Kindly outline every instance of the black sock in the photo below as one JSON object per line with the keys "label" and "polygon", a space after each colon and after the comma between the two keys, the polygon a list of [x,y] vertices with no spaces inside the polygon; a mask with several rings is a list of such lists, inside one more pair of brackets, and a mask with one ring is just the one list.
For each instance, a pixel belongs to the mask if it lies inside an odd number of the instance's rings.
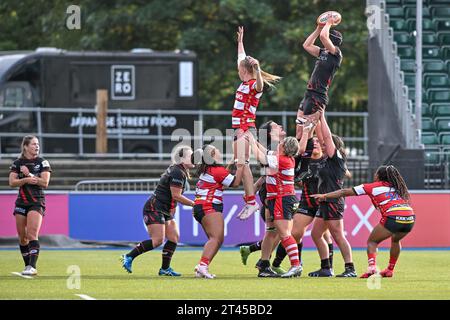
{"label": "black sock", "polygon": [[37,240],[32,240],[30,241],[29,242],[29,265],[30,265],[34,268],[36,268],[36,264],[39,256],[40,246],[39,241]]}
{"label": "black sock", "polygon": [[287,254],[284,247],[283,247],[281,243],[280,243],[277,248],[276,253],[275,259],[273,261],[272,265],[275,267],[279,267],[281,264],[283,260],[286,256]]}
{"label": "black sock", "polygon": [[259,242],[253,243],[253,244],[249,246],[250,252],[253,252],[261,250],[261,247],[262,241],[257,241]]}
{"label": "black sock", "polygon": [[171,260],[174,253],[176,249],[177,245],[178,244],[169,240],[165,243],[165,244],[162,251],[162,269],[166,269],[170,267]]}
{"label": "black sock", "polygon": [[354,272],[355,268],[354,270],[354,266],[353,262],[349,262],[351,263],[345,263],[345,269],[353,270]]}
{"label": "black sock", "polygon": [[260,260],[260,270],[262,270],[266,268],[270,267],[270,261],[268,260]]}
{"label": "black sock", "polygon": [[321,262],[321,269],[330,269],[330,263],[328,258],[324,259],[322,259]]}
{"label": "black sock", "polygon": [[302,261],[301,255],[302,255],[303,242],[301,242],[297,244],[298,248],[298,250],[299,260]]}
{"label": "black sock", "polygon": [[26,267],[27,265],[28,267],[30,258],[29,255],[29,245],[19,245],[21,254],[22,254],[23,260]]}
{"label": "black sock", "polygon": [[153,248],[152,240],[150,239],[151,240],[146,240],[141,242],[137,244],[135,248],[128,253],[127,256],[134,258],[145,252],[152,250]]}
{"label": "black sock", "polygon": [[328,245],[329,249],[329,258],[330,268],[334,267],[333,266],[333,257],[334,253],[333,248],[333,243],[329,243]]}

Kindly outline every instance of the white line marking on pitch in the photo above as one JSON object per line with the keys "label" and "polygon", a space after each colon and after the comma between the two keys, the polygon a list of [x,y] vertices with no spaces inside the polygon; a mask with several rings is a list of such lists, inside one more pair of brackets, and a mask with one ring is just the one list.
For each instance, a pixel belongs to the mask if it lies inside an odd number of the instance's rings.
{"label": "white line marking on pitch", "polygon": [[81,294],[74,294],[77,296],[85,300],[96,300],[96,299],[87,295]]}
{"label": "white line marking on pitch", "polygon": [[24,275],[20,274],[22,273],[16,272],[12,272],[10,273],[18,276],[19,276],[23,278],[29,279],[33,279],[33,277]]}

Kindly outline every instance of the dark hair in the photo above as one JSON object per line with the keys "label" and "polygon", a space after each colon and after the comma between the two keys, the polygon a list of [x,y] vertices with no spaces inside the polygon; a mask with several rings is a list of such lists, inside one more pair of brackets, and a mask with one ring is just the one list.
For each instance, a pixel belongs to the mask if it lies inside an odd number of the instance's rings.
{"label": "dark hair", "polygon": [[332,139],[335,146],[342,156],[345,162],[347,161],[347,153],[346,151],[344,142],[342,138],[337,135],[333,134],[332,135]]}
{"label": "dark hair", "polygon": [[198,176],[206,172],[207,169],[211,166],[217,166],[221,165],[217,163],[214,159],[215,151],[215,147],[211,145],[205,145],[200,149],[198,149],[194,151],[193,157],[195,161],[196,162],[192,162],[197,166],[197,172],[196,172]]}
{"label": "dark hair", "polygon": [[[271,144],[272,142],[271,137],[272,123],[273,125],[274,121],[270,120],[261,125],[259,130],[266,130],[266,141],[262,141],[267,143],[267,146],[264,146],[269,150],[271,150]],[[261,140],[260,138],[259,140]]]}
{"label": "dark hair", "polygon": [[24,158],[25,149],[24,148],[30,144],[33,139],[39,139],[35,136],[31,135],[28,135],[24,137],[21,144],[21,152],[20,157],[23,158]]}
{"label": "dark hair", "polygon": [[339,47],[340,46],[342,45],[343,39],[342,33],[338,31],[333,29],[334,30],[330,30],[329,35],[330,40],[334,45]]}
{"label": "dark hair", "polygon": [[342,156],[344,160],[345,164],[346,174],[345,172],[345,177],[348,177],[346,178],[351,179],[352,177],[352,173],[348,170],[347,165],[347,153],[346,151],[344,142],[342,138],[337,135],[333,134],[332,133],[332,138],[336,148]]}
{"label": "dark hair", "polygon": [[410,195],[406,184],[399,171],[392,165],[384,166],[384,165],[377,168],[376,175],[380,181],[388,182],[395,190],[398,195],[403,199],[408,201],[410,199]]}

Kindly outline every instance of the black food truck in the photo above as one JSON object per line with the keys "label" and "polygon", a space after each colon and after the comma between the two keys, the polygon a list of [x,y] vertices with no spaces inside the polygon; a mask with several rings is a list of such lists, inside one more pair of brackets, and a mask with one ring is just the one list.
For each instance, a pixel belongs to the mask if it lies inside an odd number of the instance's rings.
{"label": "black food truck", "polygon": [[53,48],[39,48],[35,51],[25,52],[0,52],[0,153],[4,155],[9,154],[17,154],[20,150],[21,137],[26,134],[39,134],[45,154],[75,154],[82,155],[95,153],[96,113],[95,114],[96,94],[97,89],[108,89],[108,112],[107,121],[108,143],[108,153],[168,153],[177,142],[162,141],[155,136],[170,136],[175,129],[184,128],[193,132],[194,121],[199,117],[195,115],[180,115],[172,110],[198,110],[197,99],[198,75],[196,54],[190,51],[158,52],[147,49],[134,49],[129,52],[74,52]]}

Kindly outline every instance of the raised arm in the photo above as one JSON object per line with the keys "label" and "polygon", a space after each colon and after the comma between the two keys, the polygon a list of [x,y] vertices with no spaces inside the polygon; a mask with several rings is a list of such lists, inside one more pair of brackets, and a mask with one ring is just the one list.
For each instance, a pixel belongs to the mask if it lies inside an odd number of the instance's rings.
{"label": "raised arm", "polygon": [[315,57],[318,57],[320,53],[320,47],[319,47],[314,44],[317,38],[320,36],[322,28],[318,25],[314,31],[314,32],[310,34],[303,44],[303,48],[310,54]]}
{"label": "raised arm", "polygon": [[244,164],[237,164],[237,170],[235,174],[235,177],[233,183],[229,186],[232,188],[238,188],[241,183],[243,175]]}
{"label": "raised arm", "polygon": [[303,132],[302,136],[299,141],[299,150],[298,154],[301,155],[305,152],[307,144],[308,139],[309,139],[314,131],[315,126],[314,125],[313,123],[310,123],[303,127]]}
{"label": "raised arm", "polygon": [[327,21],[320,33],[320,39],[325,48],[332,54],[336,54],[336,48],[329,38],[329,32],[334,20],[333,16],[329,13]]}
{"label": "raised arm", "polygon": [[321,124],[323,139],[324,146],[325,148],[325,152],[328,156],[329,157],[333,157],[336,151],[336,149],[335,145],[333,141],[331,132],[325,117],[325,113],[322,113],[321,120]]}
{"label": "raised arm", "polygon": [[316,194],[310,196],[314,198],[315,198],[322,202],[322,201],[326,201],[328,199],[333,199],[350,196],[355,196],[356,194],[353,188],[346,188],[348,189],[343,189],[332,192],[325,194]]}
{"label": "raised arm", "polygon": [[[249,137],[249,143],[257,161],[258,161],[264,165],[267,165],[267,158],[266,156],[267,150],[255,140],[251,134]],[[260,149],[260,145],[261,147],[263,150]]]}
{"label": "raised arm", "polygon": [[243,42],[244,33],[244,29],[243,26],[239,26],[238,28],[237,37],[237,47],[238,53],[237,66],[239,69],[239,65],[241,61],[245,59],[246,55]]}
{"label": "raised arm", "polygon": [[252,66],[256,72],[256,86],[255,88],[257,92],[262,92],[263,90],[264,84],[264,80],[263,80],[260,67],[259,62],[258,60],[252,57],[248,56],[247,58]]}

